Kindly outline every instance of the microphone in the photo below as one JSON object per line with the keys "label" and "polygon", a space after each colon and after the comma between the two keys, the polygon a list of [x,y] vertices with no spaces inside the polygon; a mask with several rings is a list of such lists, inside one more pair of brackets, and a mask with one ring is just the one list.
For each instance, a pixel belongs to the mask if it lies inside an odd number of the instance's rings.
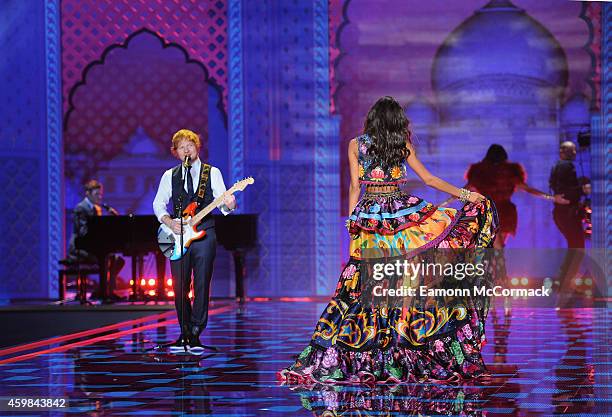
{"label": "microphone", "polygon": [[191,157],[188,155],[186,155],[183,162],[183,166],[186,168],[190,167],[191,165]]}
{"label": "microphone", "polygon": [[101,205],[103,206],[102,207],[106,209],[108,212],[114,216],[118,216],[119,214],[119,213],[116,209],[105,203]]}

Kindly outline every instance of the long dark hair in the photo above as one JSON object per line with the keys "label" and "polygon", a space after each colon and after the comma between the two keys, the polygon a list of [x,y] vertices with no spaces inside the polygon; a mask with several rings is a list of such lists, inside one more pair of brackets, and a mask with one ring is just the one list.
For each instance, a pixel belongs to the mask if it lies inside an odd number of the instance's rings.
{"label": "long dark hair", "polygon": [[385,96],[376,101],[369,111],[364,124],[364,133],[368,135],[372,138],[372,143],[369,152],[373,157],[376,162],[387,168],[395,167],[404,162],[409,155],[409,151],[406,147],[406,143],[411,141],[411,133],[409,129],[409,122],[400,104],[393,97]]}
{"label": "long dark hair", "polygon": [[508,155],[504,147],[498,144],[492,144],[489,148],[483,160],[490,163],[497,164],[508,161]]}

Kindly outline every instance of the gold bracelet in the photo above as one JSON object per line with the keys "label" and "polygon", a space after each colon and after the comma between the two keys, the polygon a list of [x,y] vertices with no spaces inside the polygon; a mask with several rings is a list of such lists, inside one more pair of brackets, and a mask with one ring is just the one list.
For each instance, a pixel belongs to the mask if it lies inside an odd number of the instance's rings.
{"label": "gold bracelet", "polygon": [[462,202],[468,202],[470,197],[471,193],[470,191],[464,188],[461,188],[460,191],[459,200]]}

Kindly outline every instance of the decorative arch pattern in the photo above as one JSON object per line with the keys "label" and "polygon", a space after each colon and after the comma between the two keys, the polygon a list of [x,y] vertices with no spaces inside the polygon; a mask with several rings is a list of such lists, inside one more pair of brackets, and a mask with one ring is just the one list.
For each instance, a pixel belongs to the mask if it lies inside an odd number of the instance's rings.
{"label": "decorative arch pattern", "polygon": [[[69,107],[64,120],[64,131],[66,159],[66,174],[67,178],[87,177],[94,173],[100,165],[121,153],[123,147],[140,127],[153,139],[169,150],[169,139],[176,130],[185,127],[202,134],[203,139],[207,138],[208,114],[208,76],[205,66],[189,58],[186,51],[177,44],[167,44],[157,33],[144,29],[129,36],[123,44],[113,45],[105,50],[101,58],[86,67],[82,81],[75,85],[69,96]],[[208,148],[204,142],[202,157],[207,158],[206,152]]]}
{"label": "decorative arch pattern", "polygon": [[183,45],[191,58],[200,62],[206,67],[212,81],[223,90],[223,110],[227,109],[227,37],[227,0],[186,2],[178,0],[63,0],[61,3],[61,31],[63,110],[67,112],[69,92],[80,79],[84,69],[91,62],[99,58],[109,45],[122,43],[131,34],[143,28],[149,28],[159,36],[169,42],[175,42]]}

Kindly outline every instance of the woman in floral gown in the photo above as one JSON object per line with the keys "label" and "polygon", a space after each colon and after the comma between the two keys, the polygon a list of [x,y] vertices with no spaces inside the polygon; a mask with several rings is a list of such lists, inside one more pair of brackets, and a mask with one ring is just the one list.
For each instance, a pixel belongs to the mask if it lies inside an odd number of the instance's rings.
{"label": "woman in floral gown", "polygon": [[[447,248],[451,251],[491,247],[497,226],[497,218],[494,205],[482,195],[455,187],[431,174],[418,160],[413,146],[407,120],[399,103],[391,97],[382,97],[369,110],[364,126],[364,134],[352,140],[348,148],[351,178],[347,227],[350,234],[350,258],[342,272],[334,295],[319,319],[310,343],[291,366],[279,371],[278,376],[282,382],[300,385],[329,384],[359,384],[394,383],[408,381],[451,381],[475,377],[485,373],[486,369],[480,353],[485,341],[484,326],[488,305],[468,297],[452,303],[419,303],[418,298],[400,300],[401,305],[377,304],[363,297],[373,281],[366,277],[367,262],[379,258],[387,262],[399,259],[416,259],[431,249]],[[426,185],[460,198],[466,204],[460,209],[437,207],[421,198],[401,192],[399,185],[407,180],[405,161]],[[423,283],[424,277],[419,277],[413,284]],[[365,192],[360,199],[361,186],[365,186]]]}

